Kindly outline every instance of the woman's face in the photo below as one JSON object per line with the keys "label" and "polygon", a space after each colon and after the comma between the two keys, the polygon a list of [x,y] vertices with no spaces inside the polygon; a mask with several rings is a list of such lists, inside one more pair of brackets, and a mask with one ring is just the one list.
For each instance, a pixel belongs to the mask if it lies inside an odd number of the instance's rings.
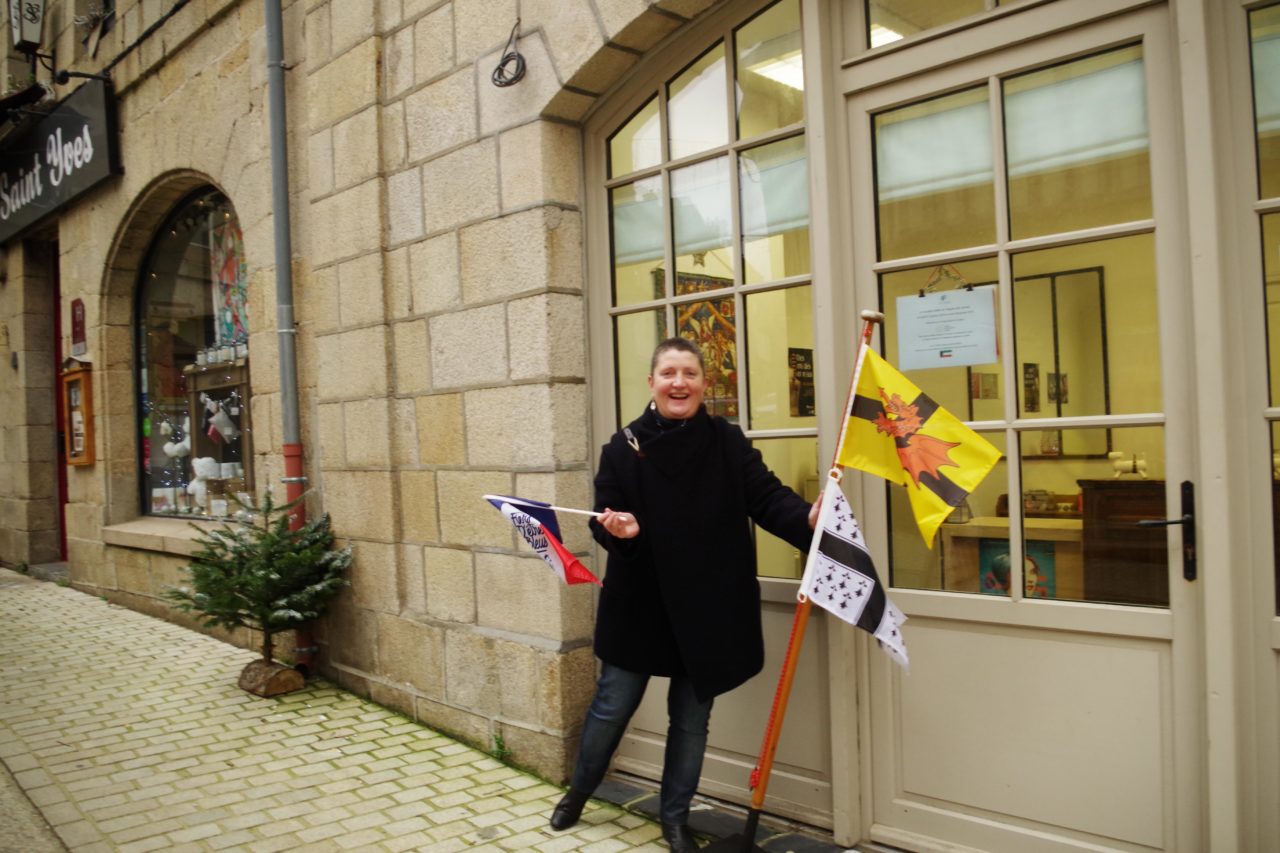
{"label": "woman's face", "polygon": [[705,392],[706,380],[697,358],[693,353],[674,349],[664,351],[659,355],[654,371],[647,381],[658,411],[662,416],[671,419],[685,419],[693,416],[699,409]]}

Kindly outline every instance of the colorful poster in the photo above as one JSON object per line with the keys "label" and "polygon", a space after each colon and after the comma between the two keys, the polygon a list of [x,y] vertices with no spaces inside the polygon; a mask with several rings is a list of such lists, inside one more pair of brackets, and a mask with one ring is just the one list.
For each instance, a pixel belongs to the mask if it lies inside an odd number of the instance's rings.
{"label": "colorful poster", "polygon": [[[735,304],[732,296],[677,305],[676,334],[696,343],[702,351],[706,366],[708,385],[704,399],[708,413],[734,420],[738,419],[736,324]],[[677,292],[681,294],[710,291],[724,286],[725,279],[687,275],[682,273],[677,275]]]}
{"label": "colorful poster", "polygon": [[216,343],[220,346],[248,340],[247,274],[242,234],[236,222],[232,220],[212,225],[210,253],[213,307],[215,318]]}

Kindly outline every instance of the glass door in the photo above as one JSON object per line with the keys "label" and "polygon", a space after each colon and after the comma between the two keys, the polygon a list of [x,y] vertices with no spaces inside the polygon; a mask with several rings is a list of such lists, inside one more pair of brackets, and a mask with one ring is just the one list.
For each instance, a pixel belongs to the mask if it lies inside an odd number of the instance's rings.
{"label": "glass door", "polygon": [[[800,0],[728,4],[675,46],[667,64],[645,75],[587,130],[596,145],[587,171],[603,216],[593,217],[598,253],[593,263],[595,333],[611,343],[611,364],[597,373],[611,398],[597,397],[596,433],[607,436],[639,416],[651,399],[646,380],[654,345],[671,335],[697,343],[707,363],[706,410],[739,426],[781,481],[812,500],[817,496],[819,478],[808,150],[802,8]],[[699,791],[741,803],[751,798],[746,783],[763,734],[795,607],[804,554],[761,528],[754,535],[766,657],[765,672],[717,699]],[[822,826],[833,825],[830,683],[825,624],[817,623],[800,659],[795,702],[777,757],[768,807],[771,812]],[[648,779],[660,779],[667,726],[666,681],[655,678],[619,749],[616,768]]]}
{"label": "glass door", "polygon": [[[861,478],[869,529],[878,530],[895,600],[907,613],[912,672],[903,677],[872,661],[870,835],[906,846],[922,837],[984,849],[1065,849],[1084,842],[1106,847],[1170,849],[1193,828],[1196,749],[1195,587],[1183,579],[1180,532],[1136,523],[1179,514],[1182,480],[1193,480],[1184,389],[1190,349],[1174,330],[1185,315],[1186,281],[1179,267],[1171,99],[1163,13],[1152,10],[1065,32],[859,93],[848,101],[860,301],[884,312],[881,351],[930,397],[975,428],[1006,454],[1001,463],[944,525],[932,549],[919,536],[904,489]],[[972,357],[951,349],[924,317],[959,298],[993,318],[992,347]],[[997,29],[954,36],[1001,43]]]}

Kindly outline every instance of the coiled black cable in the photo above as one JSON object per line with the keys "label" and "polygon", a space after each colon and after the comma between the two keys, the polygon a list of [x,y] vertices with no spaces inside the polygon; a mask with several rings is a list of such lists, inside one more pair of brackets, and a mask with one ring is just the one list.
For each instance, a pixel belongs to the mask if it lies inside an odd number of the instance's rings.
{"label": "coiled black cable", "polygon": [[524,59],[516,48],[516,39],[521,20],[517,18],[499,63],[490,77],[494,85],[498,87],[507,87],[513,85],[521,80],[525,74],[526,64]]}

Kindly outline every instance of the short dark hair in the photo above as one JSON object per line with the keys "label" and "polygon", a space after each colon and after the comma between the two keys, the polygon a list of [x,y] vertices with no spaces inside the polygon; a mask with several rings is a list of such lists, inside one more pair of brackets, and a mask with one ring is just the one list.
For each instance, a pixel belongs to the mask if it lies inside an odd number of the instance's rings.
{"label": "short dark hair", "polygon": [[651,358],[650,375],[655,371],[658,360],[662,353],[672,350],[691,353],[696,357],[701,370],[705,373],[706,369],[705,360],[700,348],[690,340],[682,337],[671,337],[660,342],[656,347]]}

